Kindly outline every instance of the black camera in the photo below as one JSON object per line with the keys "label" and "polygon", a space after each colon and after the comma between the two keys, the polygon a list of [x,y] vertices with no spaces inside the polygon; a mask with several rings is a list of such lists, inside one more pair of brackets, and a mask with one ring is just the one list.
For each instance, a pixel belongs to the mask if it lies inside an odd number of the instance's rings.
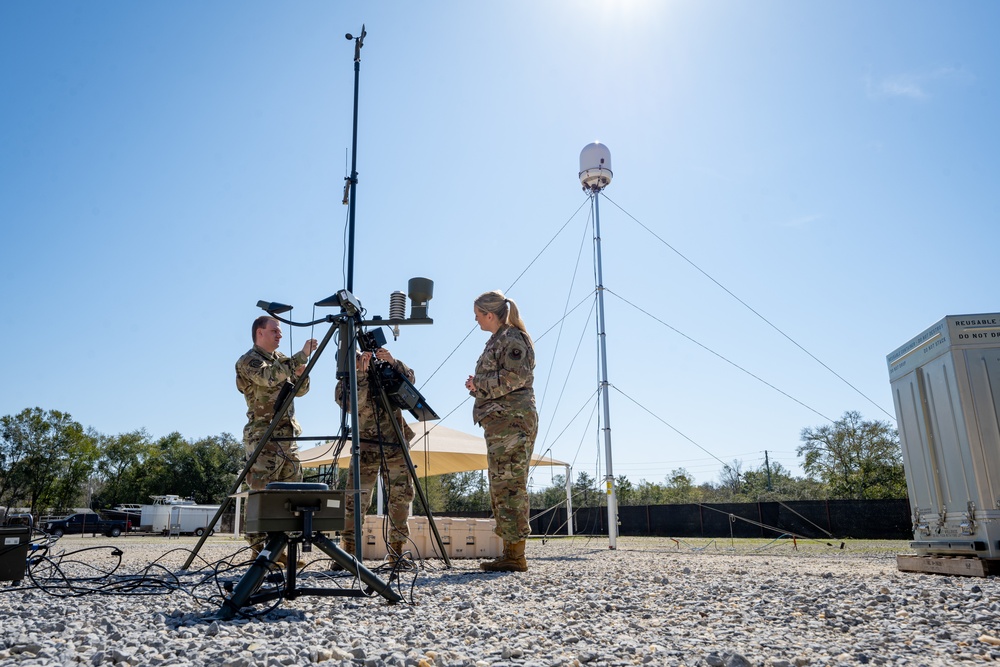
{"label": "black camera", "polygon": [[396,407],[407,410],[419,421],[425,421],[439,419],[438,415],[427,405],[423,397],[407,378],[398,371],[393,364],[380,361],[372,365],[372,372],[376,374],[379,382],[387,397]]}
{"label": "black camera", "polygon": [[358,336],[359,343],[362,350],[373,352],[382,347],[386,344],[386,338],[384,333],[380,327],[366,332],[361,332]]}

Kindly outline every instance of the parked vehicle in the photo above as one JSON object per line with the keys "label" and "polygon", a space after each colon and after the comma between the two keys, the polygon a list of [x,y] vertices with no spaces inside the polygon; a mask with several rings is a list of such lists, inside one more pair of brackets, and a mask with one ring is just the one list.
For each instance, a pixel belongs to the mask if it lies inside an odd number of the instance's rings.
{"label": "parked vehicle", "polygon": [[109,519],[113,519],[125,521],[130,530],[139,530],[141,523],[141,516],[142,506],[137,504],[122,504],[116,506],[112,509],[103,511],[103,514]]}
{"label": "parked vehicle", "polygon": [[65,534],[90,534],[95,535],[100,533],[110,537],[117,537],[126,531],[126,522],[119,520],[108,520],[95,513],[77,513],[63,519],[46,522],[44,526],[44,531],[56,537],[61,537]]}

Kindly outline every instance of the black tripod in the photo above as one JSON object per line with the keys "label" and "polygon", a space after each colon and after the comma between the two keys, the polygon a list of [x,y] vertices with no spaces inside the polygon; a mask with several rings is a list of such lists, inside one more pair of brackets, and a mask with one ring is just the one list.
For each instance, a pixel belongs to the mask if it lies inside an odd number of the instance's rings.
{"label": "black tripod", "polygon": [[[332,324],[305,367],[304,371],[278,401],[272,419],[242,471],[209,525],[214,525],[229,507],[251,468],[268,442],[276,429],[291,407],[292,402],[335,333],[339,331],[341,359],[353,359],[357,339],[367,337],[358,335],[365,325],[386,326],[433,323],[427,318],[361,320],[361,306],[347,290],[342,290],[335,295],[318,302],[317,306],[341,306],[341,313],[305,323],[295,322],[279,317],[279,313],[287,312],[291,307],[271,302],[257,302],[259,306],[276,319],[291,326],[307,327],[326,322]],[[356,540],[356,551],[353,559],[322,535],[298,526],[259,530],[251,530],[248,524],[248,532],[268,532],[266,550],[270,557],[258,558],[236,588],[229,604],[245,604],[260,585],[269,568],[269,561],[274,561],[284,549],[289,548],[288,563],[295,563],[298,543],[303,539],[289,538],[286,533],[303,531],[306,545],[314,543],[347,570],[359,575],[371,588],[391,601],[398,601],[398,596],[373,574],[363,569],[360,539]],[[357,371],[354,363],[346,363],[349,383],[352,424],[352,456],[357,462],[360,450],[358,419]],[[402,377],[403,382],[394,391],[406,400],[408,409],[420,418],[438,418],[417,391]],[[425,507],[430,525],[446,565],[451,566],[414,468],[407,447],[403,446],[410,475]],[[355,504],[355,536],[362,536],[359,470],[355,465],[353,485]],[[182,569],[188,569],[210,534],[206,531],[199,539]],[[389,413],[389,399],[385,387],[380,384],[378,394],[383,408]],[[398,423],[393,419],[399,443],[406,442]],[[340,530],[343,526],[342,518],[339,526],[324,530]],[[294,571],[288,577],[294,581]]]}
{"label": "black tripod", "polygon": [[[412,483],[428,518],[428,523],[446,567],[451,567],[450,560],[433,518],[429,503],[419,481],[401,425],[395,414],[397,409],[406,409],[420,421],[436,420],[438,416],[409,381],[387,363],[375,361],[375,352],[385,341],[369,334],[359,336],[363,349],[372,354],[372,362],[368,369],[368,380],[369,394],[376,402],[375,411],[379,438],[373,442],[381,448],[385,445],[399,446]],[[354,524],[356,549],[360,559],[361,529],[364,512],[357,502],[361,494],[355,494]],[[382,439],[380,413],[386,415],[395,435],[395,443]],[[360,461],[359,450],[353,453],[355,488],[360,484],[359,473]],[[352,394],[353,400],[357,400],[356,392]]]}

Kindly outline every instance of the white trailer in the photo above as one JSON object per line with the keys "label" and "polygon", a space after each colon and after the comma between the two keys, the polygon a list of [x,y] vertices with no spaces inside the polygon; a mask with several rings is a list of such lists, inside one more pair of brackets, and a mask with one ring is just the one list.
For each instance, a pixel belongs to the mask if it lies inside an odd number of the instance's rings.
{"label": "white trailer", "polygon": [[168,529],[170,533],[202,535],[207,531],[212,534],[220,527],[218,522],[212,526],[208,525],[220,508],[220,505],[175,505],[170,508],[170,519]]}
{"label": "white trailer", "polygon": [[140,530],[147,532],[164,533],[168,532],[173,506],[191,506],[196,504],[193,500],[182,498],[176,495],[165,495],[161,496],[152,496],[153,504],[141,505]]}

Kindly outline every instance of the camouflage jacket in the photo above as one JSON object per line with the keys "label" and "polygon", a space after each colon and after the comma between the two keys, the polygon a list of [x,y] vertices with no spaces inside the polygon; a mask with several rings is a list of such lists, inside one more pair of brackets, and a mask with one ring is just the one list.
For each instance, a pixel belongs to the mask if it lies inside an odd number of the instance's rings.
{"label": "camouflage jacket", "polygon": [[[295,382],[298,378],[294,373],[295,369],[306,364],[309,358],[301,350],[289,358],[276,350],[272,355],[256,345],[236,362],[236,387],[244,395],[248,408],[247,413],[248,423],[244,430],[244,434],[255,431],[262,431],[267,428],[274,416],[274,403],[286,381]],[[290,425],[296,437],[302,431],[294,417],[294,403],[289,408],[278,427]],[[309,378],[306,379],[297,395],[302,396],[309,391]]]}
{"label": "camouflage jacket", "polygon": [[[359,372],[357,376],[358,386],[358,400],[359,438],[377,440],[380,434],[383,442],[398,443],[394,428],[378,402],[377,397],[373,396],[368,374]],[[349,387],[345,378],[338,382],[335,394],[336,401],[345,411],[350,409]],[[400,425],[403,434],[408,443],[416,435],[405,422],[401,410],[390,403],[393,417]],[[394,369],[412,383],[415,378],[414,372],[405,364],[397,359],[393,361]],[[381,418],[376,424],[376,407]]]}
{"label": "camouflage jacket", "polygon": [[502,325],[488,341],[484,351],[477,362],[474,379],[475,389],[469,392],[475,399],[473,414],[474,422],[479,423],[485,416],[496,412],[520,410],[534,410],[533,373],[535,362],[533,347],[527,336],[514,326]]}

